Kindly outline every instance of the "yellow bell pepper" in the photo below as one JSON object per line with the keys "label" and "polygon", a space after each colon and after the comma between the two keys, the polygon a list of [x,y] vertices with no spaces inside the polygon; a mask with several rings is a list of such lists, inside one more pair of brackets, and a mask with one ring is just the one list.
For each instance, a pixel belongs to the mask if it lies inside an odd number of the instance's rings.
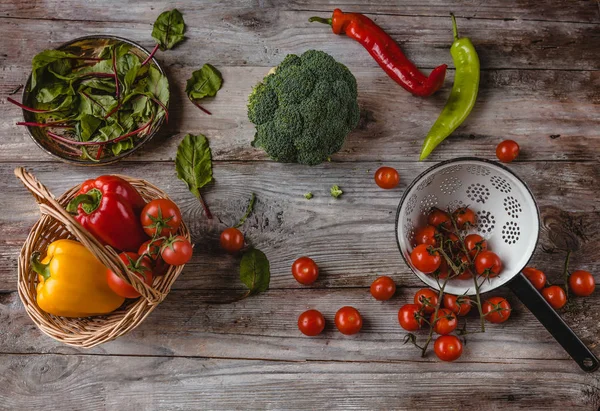
{"label": "yellow bell pepper", "polygon": [[45,259],[39,260],[40,252],[34,252],[31,257],[31,264],[34,271],[39,274],[39,283],[37,287],[37,304],[45,312],[59,316],[70,317],[83,317],[110,313],[122,305],[124,299],[113,292],[107,284],[106,275],[107,269],[90,251],[77,241],[63,239],[55,241],[48,246]]}

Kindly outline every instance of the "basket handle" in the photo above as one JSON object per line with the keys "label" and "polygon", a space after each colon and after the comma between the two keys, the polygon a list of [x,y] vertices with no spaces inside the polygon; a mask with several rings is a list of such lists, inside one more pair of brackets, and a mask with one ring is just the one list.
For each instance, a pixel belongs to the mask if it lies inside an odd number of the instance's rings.
{"label": "basket handle", "polygon": [[33,195],[39,205],[40,210],[43,215],[48,215],[63,224],[67,230],[71,233],[103,264],[115,273],[119,277],[128,283],[146,299],[150,304],[154,305],[159,303],[164,299],[166,295],[146,284],[136,275],[128,270],[126,266],[111,247],[102,245],[99,241],[78,223],[58,202],[49,190],[32,174],[22,167],[18,167],[13,171],[16,176]]}

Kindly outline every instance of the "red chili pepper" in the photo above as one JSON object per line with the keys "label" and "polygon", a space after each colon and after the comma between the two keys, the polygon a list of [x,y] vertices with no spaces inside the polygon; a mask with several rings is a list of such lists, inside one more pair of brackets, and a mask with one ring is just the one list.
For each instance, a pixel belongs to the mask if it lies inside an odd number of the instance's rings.
{"label": "red chili pepper", "polygon": [[420,72],[416,66],[406,57],[400,48],[389,35],[369,18],[359,13],[344,13],[339,9],[335,9],[332,18],[327,19],[316,17],[309,18],[310,22],[318,22],[331,25],[333,33],[338,34],[343,33],[361,43],[388,75],[405,89],[415,95],[424,97],[429,96],[442,87],[444,81],[447,65],[443,64],[437,67],[427,76]]}
{"label": "red chili pepper", "polygon": [[140,218],[141,211],[146,204],[144,200],[134,187],[126,181],[119,177],[110,175],[105,175],[97,178],[88,180],[83,183],[77,195],[67,206],[67,211],[77,214],[75,218],[85,228],[100,241],[122,251],[137,251],[141,244],[148,239],[143,230]]}

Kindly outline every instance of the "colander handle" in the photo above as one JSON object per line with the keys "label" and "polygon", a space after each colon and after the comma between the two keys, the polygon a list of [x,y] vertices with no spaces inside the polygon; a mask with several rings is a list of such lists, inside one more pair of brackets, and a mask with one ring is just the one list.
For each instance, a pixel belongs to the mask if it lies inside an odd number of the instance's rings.
{"label": "colander handle", "polygon": [[553,308],[549,304],[525,276],[523,273],[518,273],[507,285],[519,299],[534,315],[556,340],[584,371],[589,372],[595,371],[600,367],[600,362],[591,350],[586,346]]}

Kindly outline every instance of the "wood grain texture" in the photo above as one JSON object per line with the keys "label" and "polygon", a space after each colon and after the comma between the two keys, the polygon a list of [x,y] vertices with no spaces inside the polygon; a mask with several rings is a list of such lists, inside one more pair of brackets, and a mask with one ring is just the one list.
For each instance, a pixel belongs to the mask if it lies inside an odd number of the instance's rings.
{"label": "wood grain texture", "polygon": [[[508,364],[501,370],[491,364],[466,364],[468,371],[453,379],[448,378],[443,386],[430,383],[442,376],[454,376],[451,364],[427,364],[407,362],[389,363],[344,363],[329,362],[289,363],[209,359],[133,357],[62,356],[5,356],[0,364],[0,396],[6,409],[45,410],[49,404],[60,404],[63,410],[78,410],[84,403],[87,410],[121,410],[126,403],[128,408],[149,410],[200,409],[320,409],[327,405],[341,409],[417,409],[426,404],[428,410],[458,410],[467,408],[492,410],[526,408],[540,410],[557,410],[568,404],[569,409],[584,410],[596,409],[600,403],[598,384],[592,376],[575,372],[563,361],[550,362],[525,360],[518,364]],[[534,380],[528,371],[533,367],[538,368]]]}
{"label": "wood grain texture", "polygon": [[[272,273],[271,288],[290,288],[299,286],[290,274],[291,263],[301,255],[309,255],[317,261],[324,272],[316,287],[341,287],[368,286],[376,274],[398,274],[403,284],[420,285],[419,281],[404,264],[397,249],[394,230],[396,210],[404,188],[419,174],[427,168],[428,164],[385,162],[398,170],[402,178],[399,190],[382,191],[373,183],[373,174],[380,163],[329,163],[314,167],[263,162],[238,163],[220,162],[214,168],[215,183],[205,189],[205,199],[221,221],[207,222],[196,199],[176,177],[173,162],[163,163],[131,163],[91,169],[75,168],[61,164],[32,163],[28,168],[57,195],[87,178],[104,173],[126,173],[134,177],[145,178],[162,189],[178,203],[196,244],[195,255],[173,287],[180,289],[197,288],[240,288],[237,278],[239,260],[222,252],[218,245],[218,236],[225,227],[234,224],[243,213],[252,192],[256,193],[258,199],[254,213],[243,228],[249,241],[264,251],[271,261]],[[573,256],[573,266],[600,272],[600,260],[587,257],[600,247],[600,213],[594,188],[600,184],[600,170],[595,163],[528,162],[511,164],[511,168],[529,184],[538,201],[544,219],[553,227],[558,222],[573,222],[580,224],[587,237],[580,252]],[[0,192],[7,193],[0,197],[0,208],[12,212],[0,220],[0,228],[7,239],[4,247],[0,248],[0,290],[14,290],[16,283],[16,255],[39,213],[31,196],[12,175],[13,164],[3,164],[0,168]],[[543,253],[540,248],[532,262],[558,276],[564,255]],[[338,201],[330,196],[328,188],[337,183],[345,192]],[[302,194],[312,191],[316,197],[309,201]],[[549,246],[547,236],[542,233],[543,244]]]}

